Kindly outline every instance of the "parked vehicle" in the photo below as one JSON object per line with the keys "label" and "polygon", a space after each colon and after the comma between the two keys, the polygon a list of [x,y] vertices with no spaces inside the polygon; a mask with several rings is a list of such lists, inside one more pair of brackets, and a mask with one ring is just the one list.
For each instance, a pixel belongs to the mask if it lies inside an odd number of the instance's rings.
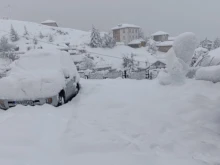
{"label": "parked vehicle", "polygon": [[80,78],[75,65],[71,59],[68,53],[56,50],[57,51],[34,50],[27,53],[23,55],[17,60],[13,62],[10,66],[11,70],[6,74],[6,76],[0,79],[0,108],[6,110],[19,104],[24,105],[29,105],[33,106],[37,105],[50,104],[54,106],[59,106],[64,104],[73,98],[79,92],[80,88],[79,82]]}

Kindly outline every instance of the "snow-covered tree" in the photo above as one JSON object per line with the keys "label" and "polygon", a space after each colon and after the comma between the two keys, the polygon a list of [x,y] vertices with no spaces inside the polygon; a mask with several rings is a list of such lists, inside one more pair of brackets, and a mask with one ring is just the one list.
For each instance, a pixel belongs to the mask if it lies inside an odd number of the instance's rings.
{"label": "snow-covered tree", "polygon": [[109,35],[110,34],[105,34],[103,38],[102,39],[102,47],[107,48],[113,48],[116,44],[115,40],[113,39],[114,38]]}
{"label": "snow-covered tree", "polygon": [[14,45],[8,43],[8,39],[7,38],[3,36],[0,40],[0,52],[7,52],[13,50],[14,46]]}
{"label": "snow-covered tree", "polygon": [[156,43],[153,39],[149,39],[147,42],[147,51],[152,54],[155,54],[156,53],[158,49],[156,45]]}
{"label": "snow-covered tree", "polygon": [[24,26],[24,36],[30,35],[29,34],[29,33],[26,26]]}
{"label": "snow-covered tree", "polygon": [[220,47],[220,38],[216,38],[213,44],[213,49],[216,49]]}
{"label": "snow-covered tree", "polygon": [[123,58],[123,60],[122,65],[123,69],[133,71],[131,70],[136,70],[138,66],[138,62],[137,61],[136,62],[134,58],[135,54],[132,53],[131,55],[125,55]]}
{"label": "snow-covered tree", "polygon": [[145,39],[145,35],[144,34],[143,29],[139,29],[138,34],[138,38],[141,39]]}
{"label": "snow-covered tree", "polygon": [[15,42],[19,40],[19,38],[18,34],[15,30],[13,26],[11,24],[10,38],[12,42]]}
{"label": "snow-covered tree", "polygon": [[49,34],[48,40],[49,42],[53,42],[54,40],[54,38],[52,34]]}
{"label": "snow-covered tree", "polygon": [[36,37],[34,37],[33,40],[33,44],[36,45],[38,44],[38,41]]}
{"label": "snow-covered tree", "polygon": [[90,58],[86,56],[86,57],[83,58],[81,65],[82,68],[87,70],[88,69],[92,70],[94,67],[95,66],[93,60]]}
{"label": "snow-covered tree", "polygon": [[102,42],[99,30],[97,29],[93,26],[92,29],[91,33],[91,37],[90,46],[93,48],[101,47],[102,43]]}
{"label": "snow-covered tree", "polygon": [[42,39],[44,38],[44,34],[43,36],[42,32],[39,33],[39,38]]}

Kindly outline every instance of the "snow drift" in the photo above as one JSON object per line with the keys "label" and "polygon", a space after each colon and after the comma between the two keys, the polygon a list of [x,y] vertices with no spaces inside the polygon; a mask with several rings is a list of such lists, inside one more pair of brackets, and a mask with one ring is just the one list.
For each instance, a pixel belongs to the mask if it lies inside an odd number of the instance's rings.
{"label": "snow drift", "polygon": [[204,80],[214,82],[212,83],[220,82],[220,66],[211,66],[209,67],[204,67],[197,70],[196,75],[196,79],[199,80]]}

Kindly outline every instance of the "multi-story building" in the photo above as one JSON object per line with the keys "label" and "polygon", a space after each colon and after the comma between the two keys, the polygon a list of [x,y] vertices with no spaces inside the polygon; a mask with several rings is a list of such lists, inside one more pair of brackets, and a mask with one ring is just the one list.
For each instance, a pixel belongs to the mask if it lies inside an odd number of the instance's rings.
{"label": "multi-story building", "polygon": [[119,24],[119,25],[113,28],[112,29],[113,33],[113,37],[116,41],[117,42],[124,42],[125,46],[126,45],[130,42],[134,40],[139,39],[139,37],[140,27],[135,25],[127,24]]}

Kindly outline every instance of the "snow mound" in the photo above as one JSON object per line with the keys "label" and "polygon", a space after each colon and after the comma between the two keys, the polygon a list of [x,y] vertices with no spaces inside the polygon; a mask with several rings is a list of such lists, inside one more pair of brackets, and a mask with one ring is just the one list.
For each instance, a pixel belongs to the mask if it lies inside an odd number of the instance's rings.
{"label": "snow mound", "polygon": [[173,48],[175,52],[177,58],[179,58],[183,60],[186,64],[190,64],[192,59],[192,57],[196,48],[197,42],[197,40],[195,34],[190,32],[185,32],[187,33],[180,34],[175,40],[173,44]]}
{"label": "snow mound", "polygon": [[209,67],[204,67],[197,70],[196,74],[196,78],[197,80],[201,80],[210,81],[214,83],[220,82],[220,66],[211,66]]}

